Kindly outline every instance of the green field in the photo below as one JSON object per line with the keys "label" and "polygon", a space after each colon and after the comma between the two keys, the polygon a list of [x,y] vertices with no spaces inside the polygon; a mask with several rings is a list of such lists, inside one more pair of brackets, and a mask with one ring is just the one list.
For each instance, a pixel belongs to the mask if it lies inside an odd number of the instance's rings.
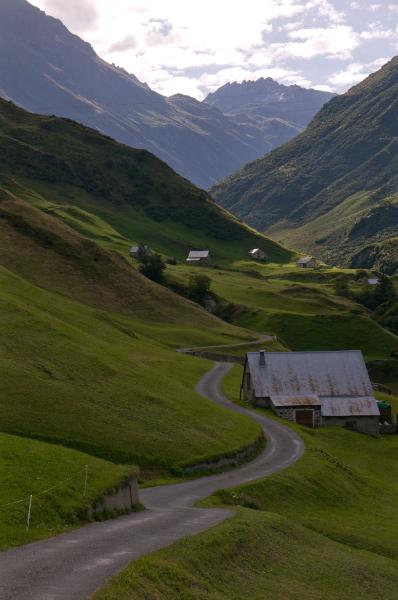
{"label": "green field", "polygon": [[[354,284],[356,280],[356,271],[329,269],[304,272],[299,270],[292,264],[281,265],[252,263],[245,261],[235,261],[225,268],[200,267],[200,273],[206,274],[211,280],[213,291],[220,297],[232,302],[240,308],[234,321],[237,325],[262,333],[277,335],[282,346],[292,350],[361,349],[367,359],[388,358],[391,352],[398,349],[398,337],[378,324],[364,307],[345,297],[339,296],[335,290],[335,282],[343,275]],[[170,278],[182,283],[187,281],[191,275],[197,273],[199,269],[181,265],[170,267]]]}
{"label": "green field", "polygon": [[161,466],[173,470],[194,462],[251,444],[258,437],[259,428],[249,420],[217,407],[193,393],[196,383],[209,367],[208,362],[181,355],[135,331],[135,321],[90,308],[32,286],[1,269],[0,301],[2,329],[4,340],[0,356],[2,402],[0,412],[3,431],[63,444],[118,463]]}
{"label": "green field", "polygon": [[[0,432],[0,550],[18,544],[58,534],[87,520],[86,512],[95,500],[120,483],[126,476],[136,474],[136,469],[128,466],[114,464],[74,450],[47,443],[6,434]],[[28,498],[32,493],[33,497],[30,528],[27,535],[25,527],[28,509]],[[88,465],[87,492],[84,497],[85,469]]]}
{"label": "green field", "polygon": [[[296,463],[287,469],[262,480],[230,490],[222,490],[203,502],[203,506],[236,508],[237,516],[220,526],[133,563],[95,596],[96,600],[140,600],[213,598],[217,600],[240,600],[246,597],[269,600],[301,599],[320,600],[395,599],[398,580],[398,527],[395,514],[398,497],[398,436],[375,439],[338,428],[307,429],[294,426],[305,441],[307,453]],[[236,366],[225,379],[224,392],[237,400],[242,370]]]}

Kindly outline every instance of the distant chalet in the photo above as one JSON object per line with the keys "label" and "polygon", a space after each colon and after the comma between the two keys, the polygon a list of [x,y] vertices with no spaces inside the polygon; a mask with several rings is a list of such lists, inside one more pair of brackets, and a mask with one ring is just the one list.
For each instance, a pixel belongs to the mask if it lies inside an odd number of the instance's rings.
{"label": "distant chalet", "polygon": [[191,250],[186,260],[187,264],[191,264],[195,265],[200,264],[209,264],[210,262],[210,251],[208,250]]}
{"label": "distant chalet", "polygon": [[368,285],[375,286],[382,284],[379,278],[370,278],[367,280],[368,284]]}
{"label": "distant chalet", "polygon": [[297,267],[302,268],[316,268],[317,266],[317,261],[315,258],[311,257],[302,257],[297,263]]}
{"label": "distant chalet", "polygon": [[322,425],[338,425],[375,436],[379,435],[379,423],[380,413],[361,351],[299,352],[288,352],[280,353],[260,351],[247,353],[240,395],[255,405],[270,408],[279,416],[293,422],[310,427],[318,427]]}
{"label": "distant chalet", "polygon": [[264,251],[258,248],[253,248],[255,249],[250,250],[248,254],[249,254],[249,257],[255,260],[258,260],[263,261],[267,260],[267,256]]}

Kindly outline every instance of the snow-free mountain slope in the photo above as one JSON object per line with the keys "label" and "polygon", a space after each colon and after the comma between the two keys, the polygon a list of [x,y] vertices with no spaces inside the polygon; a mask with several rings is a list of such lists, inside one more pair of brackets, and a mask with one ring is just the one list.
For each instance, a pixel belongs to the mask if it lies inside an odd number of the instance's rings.
{"label": "snow-free mountain slope", "polygon": [[305,131],[295,139],[262,159],[252,163],[214,188],[212,193],[218,202],[249,223],[298,249],[314,253],[329,261],[347,265],[352,264],[358,267],[378,267],[392,273],[398,269],[397,251],[398,219],[398,58],[394,58],[380,70],[341,96],[334,98],[324,106]]}

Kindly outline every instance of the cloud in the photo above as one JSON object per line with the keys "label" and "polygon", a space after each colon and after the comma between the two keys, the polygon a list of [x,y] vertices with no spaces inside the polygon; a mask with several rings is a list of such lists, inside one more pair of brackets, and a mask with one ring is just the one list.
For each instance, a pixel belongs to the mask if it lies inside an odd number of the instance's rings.
{"label": "cloud", "polygon": [[360,34],[361,38],[365,40],[380,39],[389,39],[397,36],[397,32],[389,29],[383,29],[380,23],[371,23],[368,30],[364,31]]}
{"label": "cloud", "polygon": [[299,58],[307,60],[311,59],[317,56],[335,56],[346,58],[350,56],[352,51],[360,44],[359,36],[350,26],[344,25],[337,25],[329,28],[306,28],[289,32],[289,38],[295,40],[304,40],[297,42],[295,41],[284,44],[276,44],[273,46],[275,58],[280,59]]}
{"label": "cloud", "polygon": [[354,63],[349,64],[346,69],[335,73],[329,77],[329,82],[334,86],[338,88],[345,88],[350,87],[360,82],[384,65],[389,60],[385,58],[380,58],[366,64]]}
{"label": "cloud", "polygon": [[183,44],[183,37],[179,34],[174,32],[174,28],[173,24],[166,19],[150,19],[148,23],[150,27],[150,31],[146,34],[146,42],[148,46],[154,46],[166,44]]}
{"label": "cloud", "polygon": [[42,0],[41,5],[49,14],[54,14],[59,18],[67,23],[68,27],[77,32],[84,32],[92,29],[96,25],[99,18],[99,14],[95,0]]}
{"label": "cloud", "polygon": [[136,39],[133,35],[127,35],[127,36],[111,45],[108,50],[110,53],[123,52],[134,49],[138,47],[138,43]]}
{"label": "cloud", "polygon": [[381,4],[373,4],[369,5],[369,11],[372,12],[376,12],[383,8],[383,5]]}
{"label": "cloud", "polygon": [[[393,19],[398,10],[398,5],[392,0],[347,1],[339,0],[245,0],[244,4],[225,0],[203,0],[199,3],[170,0],[119,0],[28,0],[65,22],[66,26],[91,43],[99,55],[111,63],[115,62],[159,92],[166,94],[180,92],[202,97],[217,86],[230,81],[270,76],[282,82],[341,91],[369,72],[367,64],[380,58],[393,55],[398,38]],[[358,70],[342,69],[341,61],[364,66]],[[381,3],[386,10],[369,11],[369,7]]]}

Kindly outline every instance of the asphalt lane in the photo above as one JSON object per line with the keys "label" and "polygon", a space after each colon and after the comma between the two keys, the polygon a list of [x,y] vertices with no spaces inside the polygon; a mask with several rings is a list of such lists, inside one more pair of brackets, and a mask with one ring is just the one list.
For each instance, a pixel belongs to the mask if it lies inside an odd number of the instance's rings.
{"label": "asphalt lane", "polygon": [[295,462],[304,453],[304,446],[300,437],[288,427],[230,402],[221,392],[220,384],[231,367],[229,364],[219,363],[202,378],[197,387],[198,393],[232,410],[248,415],[260,424],[267,438],[267,445],[264,451],[251,462],[231,471],[177,484],[144,489],[141,493],[141,500],[148,509],[143,512],[124,516],[111,521],[90,524],[72,532],[0,553],[0,600],[82,600],[89,597],[110,578],[132,561],[155,550],[165,547],[180,539],[203,531],[220,523],[234,514],[232,510],[194,508],[194,504],[218,489],[232,487],[280,471]]}

